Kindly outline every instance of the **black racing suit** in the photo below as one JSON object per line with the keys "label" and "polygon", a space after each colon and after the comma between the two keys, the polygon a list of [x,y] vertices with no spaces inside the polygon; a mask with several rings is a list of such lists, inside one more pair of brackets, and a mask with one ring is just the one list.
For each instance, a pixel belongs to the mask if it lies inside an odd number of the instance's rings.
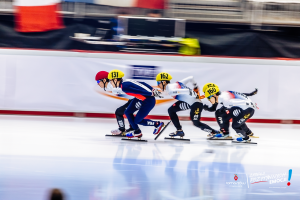
{"label": "black racing suit", "polygon": [[[246,139],[250,138],[247,136],[253,132],[247,127],[246,122],[247,120],[253,116],[255,111],[254,109],[250,107],[244,110],[239,107],[234,106],[230,108],[230,109],[223,106],[217,110],[216,109],[218,105],[218,103],[214,103],[209,109],[207,106],[204,106],[204,109],[211,112],[215,111],[215,116],[218,124],[219,124],[221,131],[225,134],[229,134],[229,122],[231,118],[232,120],[232,128],[240,135],[245,139]],[[252,96],[256,94],[257,92],[257,88],[254,92],[250,93],[242,93],[247,96]]]}
{"label": "black racing suit", "polygon": [[194,125],[204,131],[211,133],[211,132],[216,133],[214,132],[216,131],[206,124],[205,124],[200,121],[201,115],[201,113],[203,109],[203,103],[199,102],[196,102],[191,105],[191,106],[187,103],[183,101],[178,101],[172,105],[168,110],[168,112],[172,122],[177,129],[178,130],[182,130],[182,127],[179,121],[179,119],[177,113],[178,111],[182,111],[190,109],[190,117]]}
{"label": "black racing suit", "polygon": [[125,129],[124,116],[123,116],[125,112],[126,109],[129,105],[133,99],[129,99],[127,103],[116,109],[115,113],[118,125],[119,125],[119,130],[123,132],[125,131]]}

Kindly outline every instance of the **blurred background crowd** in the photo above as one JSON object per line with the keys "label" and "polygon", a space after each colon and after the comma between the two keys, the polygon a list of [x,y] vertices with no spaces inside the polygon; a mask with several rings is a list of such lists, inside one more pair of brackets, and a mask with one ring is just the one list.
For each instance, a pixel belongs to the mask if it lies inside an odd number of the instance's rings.
{"label": "blurred background crowd", "polygon": [[194,55],[233,56],[260,57],[281,57],[298,58],[300,51],[299,39],[300,9],[300,0],[171,0],[57,0],[0,0],[0,47],[71,50],[110,51],[175,54]]}

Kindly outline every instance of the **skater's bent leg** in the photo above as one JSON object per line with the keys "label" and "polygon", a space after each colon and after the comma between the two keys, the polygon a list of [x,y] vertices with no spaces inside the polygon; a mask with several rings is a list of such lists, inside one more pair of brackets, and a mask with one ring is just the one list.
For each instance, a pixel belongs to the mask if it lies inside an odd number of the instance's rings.
{"label": "skater's bent leg", "polygon": [[232,117],[233,115],[232,122],[232,127],[243,139],[247,139],[250,137],[248,136],[247,136],[246,132],[243,128],[246,121],[250,116],[251,115],[247,112],[238,107],[232,107],[231,109]]}
{"label": "skater's bent leg", "polygon": [[129,100],[127,103],[122,106],[118,108],[117,109],[115,112],[116,117],[118,125],[119,125],[119,130],[121,131],[125,131],[125,129],[124,116],[123,116],[125,112],[126,109],[129,105],[132,100]]}
{"label": "skater's bent leg", "polygon": [[191,106],[190,117],[194,125],[204,131],[211,133],[215,133],[215,130],[213,129],[209,126],[208,125],[201,122],[200,123],[201,113],[203,109],[203,104],[199,102],[196,102]]}
{"label": "skater's bent leg", "polygon": [[169,116],[172,122],[176,128],[178,130],[182,130],[182,126],[181,125],[178,117],[177,112],[180,111],[184,110],[189,109],[189,105],[184,102],[180,101],[178,101],[172,105],[168,110]]}
{"label": "skater's bent leg", "polygon": [[247,135],[251,134],[252,132],[248,127],[246,124],[247,123],[245,123],[241,125],[241,127],[245,132]]}
{"label": "skater's bent leg", "polygon": [[135,118],[133,114],[137,109],[136,107],[136,103],[140,100],[136,99],[133,99],[131,103],[129,105],[125,111],[125,114],[128,119],[129,122],[131,126],[134,130],[138,129],[138,127],[137,123],[134,122]]}
{"label": "skater's bent leg", "polygon": [[157,122],[158,121],[154,121],[149,119],[144,119],[140,122],[139,123],[140,125],[147,126],[155,126]]}
{"label": "skater's bent leg", "polygon": [[233,119],[232,122],[232,127],[236,132],[237,133],[244,139],[248,139],[249,137],[243,129],[241,125],[242,124],[239,124],[237,119]]}
{"label": "skater's bent leg", "polygon": [[241,126],[241,128],[245,131],[247,135],[250,135],[252,132],[248,127],[246,124],[247,120],[251,118],[254,114],[255,110],[253,108],[249,108],[245,110],[244,113],[245,113],[244,116],[245,121]]}
{"label": "skater's bent leg", "polygon": [[152,109],[154,108],[155,104],[156,101],[154,97],[149,97],[142,101],[141,106],[139,110],[134,119],[134,123],[139,124],[143,121],[145,117],[149,114]]}
{"label": "skater's bent leg", "polygon": [[218,109],[215,113],[215,117],[218,124],[223,133],[229,133],[229,127],[230,121],[229,123],[231,116],[224,111],[224,109],[220,108],[222,109]]}

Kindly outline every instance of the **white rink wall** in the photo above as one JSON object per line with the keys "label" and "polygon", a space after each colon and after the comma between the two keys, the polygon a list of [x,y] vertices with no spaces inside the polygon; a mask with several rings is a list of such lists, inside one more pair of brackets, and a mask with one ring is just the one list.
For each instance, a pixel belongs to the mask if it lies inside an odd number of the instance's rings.
{"label": "white rink wall", "polygon": [[[221,90],[229,90],[248,93],[258,87],[259,93],[251,98],[259,107],[253,118],[258,119],[300,120],[300,105],[297,101],[300,97],[300,61],[294,60],[279,60],[257,59],[231,58],[199,57],[131,54],[109,53],[96,53],[53,51],[21,50],[14,50],[0,49],[0,110],[75,112],[92,113],[113,113],[120,106],[126,102],[109,96],[105,96],[103,91],[98,87],[94,78],[96,73],[102,70],[109,71],[113,69],[119,69],[125,72],[127,78],[132,78],[133,69],[139,69],[142,77],[151,77],[151,73],[164,71],[170,73],[173,77],[173,82],[192,75],[198,83],[200,89],[206,82],[213,82],[219,85]],[[166,97],[166,103],[159,102],[150,114],[168,116],[167,110],[174,102],[170,97]],[[146,82],[153,86],[157,85],[156,80],[138,80]],[[213,113],[203,112],[201,117],[213,117]],[[188,111],[180,112],[180,116],[189,116]],[[135,68],[131,66],[138,66],[141,68]],[[203,103],[209,103],[205,99]]]}

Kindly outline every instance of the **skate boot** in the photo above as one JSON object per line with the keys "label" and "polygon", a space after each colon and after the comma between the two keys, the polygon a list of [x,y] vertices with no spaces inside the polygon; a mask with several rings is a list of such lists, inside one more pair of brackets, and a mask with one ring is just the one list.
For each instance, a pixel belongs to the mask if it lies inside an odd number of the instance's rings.
{"label": "skate boot", "polygon": [[229,134],[220,133],[213,136],[216,138],[221,139],[232,139],[231,135],[230,137]]}
{"label": "skate boot", "polygon": [[221,132],[217,130],[214,130],[214,131],[208,134],[207,137],[212,138],[217,136],[215,135],[221,134]]}
{"label": "skate boot", "polygon": [[226,130],[222,128],[219,132],[219,134],[216,134],[215,137],[219,139],[232,139],[232,137],[230,136],[228,131],[224,131]]}
{"label": "skate boot", "polygon": [[246,138],[240,137],[236,138],[236,141],[239,142],[244,143],[251,142],[251,138],[250,140],[249,136],[244,137]]}
{"label": "skate boot", "polygon": [[139,129],[135,130],[134,132],[130,132],[126,134],[127,139],[128,138],[132,138],[136,137],[140,139],[142,136],[141,130]]}
{"label": "skate boot", "polygon": [[184,137],[185,134],[184,133],[182,130],[177,130],[176,132],[172,133],[171,133],[168,135],[172,138],[176,136],[180,136],[181,138]]}
{"label": "skate boot", "polygon": [[207,137],[211,138],[215,136],[215,134],[211,132],[211,133],[208,134]]}
{"label": "skate boot", "polygon": [[133,132],[135,130],[131,127],[125,130],[125,134],[131,132]]}
{"label": "skate boot", "polygon": [[159,133],[164,126],[164,122],[162,122],[158,121],[157,123],[156,121],[155,128],[153,134],[156,135]]}
{"label": "skate boot", "polygon": [[250,134],[246,134],[250,137],[255,135],[251,132]]}
{"label": "skate boot", "polygon": [[125,135],[125,128],[124,130],[120,129],[122,130],[118,129],[113,130],[111,131],[112,135]]}

